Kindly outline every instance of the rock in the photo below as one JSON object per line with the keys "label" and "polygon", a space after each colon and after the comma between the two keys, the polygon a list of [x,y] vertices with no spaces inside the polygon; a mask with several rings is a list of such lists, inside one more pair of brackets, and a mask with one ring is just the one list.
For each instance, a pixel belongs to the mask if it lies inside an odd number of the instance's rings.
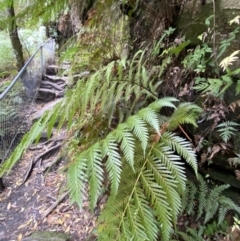
{"label": "rock", "polygon": [[31,233],[33,234],[29,237],[23,239],[22,241],[71,241],[70,235],[60,232],[42,231],[38,231],[33,233]]}

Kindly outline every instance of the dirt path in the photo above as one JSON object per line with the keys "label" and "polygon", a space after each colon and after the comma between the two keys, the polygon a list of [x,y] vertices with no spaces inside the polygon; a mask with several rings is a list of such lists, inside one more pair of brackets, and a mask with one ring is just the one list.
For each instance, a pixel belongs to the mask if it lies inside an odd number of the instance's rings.
{"label": "dirt path", "polygon": [[[32,158],[39,154],[35,151],[27,151],[23,158],[4,179],[5,190],[0,195],[0,241],[19,241],[28,236],[34,231],[40,230],[57,231],[62,231],[71,234],[73,240],[85,240],[89,233],[91,233],[95,224],[95,220],[88,210],[88,200],[84,200],[83,210],[80,210],[75,204],[70,206],[68,196],[47,216],[44,219],[42,216],[46,211],[63,193],[63,188],[65,184],[65,175],[58,170],[64,165],[63,161],[61,162],[47,173],[42,172],[47,164],[44,160],[41,166],[36,165],[29,179],[22,186],[21,184],[26,174],[26,171],[29,167]],[[45,161],[49,162],[54,156]]]}

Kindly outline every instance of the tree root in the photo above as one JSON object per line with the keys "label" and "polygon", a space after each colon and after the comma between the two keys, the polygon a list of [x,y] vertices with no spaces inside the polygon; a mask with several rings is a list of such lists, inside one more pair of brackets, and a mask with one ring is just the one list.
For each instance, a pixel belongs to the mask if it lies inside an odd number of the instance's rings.
{"label": "tree root", "polygon": [[[58,143],[58,142],[63,140],[64,139],[59,139],[57,140],[52,140],[49,144],[49,141],[40,144],[38,148],[38,146],[35,147],[35,151],[36,149],[40,149],[44,148],[45,150],[43,153],[39,154],[36,158],[32,158],[31,161],[30,165],[25,174],[24,177],[23,181],[21,185],[25,183],[28,179],[30,176],[32,172],[33,168],[37,162],[42,161],[51,155],[55,152],[59,150],[62,145],[62,143]],[[34,149],[30,149],[33,150],[34,150]]]}
{"label": "tree root", "polygon": [[69,191],[66,192],[58,199],[51,205],[53,206],[50,206],[42,215],[43,220],[45,217],[46,217],[57,207],[59,203],[61,203],[64,199],[69,193]]}

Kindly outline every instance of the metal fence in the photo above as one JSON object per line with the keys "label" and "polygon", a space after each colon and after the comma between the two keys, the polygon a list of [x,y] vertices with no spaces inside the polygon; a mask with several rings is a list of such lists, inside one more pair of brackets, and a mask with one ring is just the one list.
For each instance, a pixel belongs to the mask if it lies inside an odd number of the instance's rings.
{"label": "metal fence", "polygon": [[35,53],[29,59],[21,70],[11,83],[4,82],[0,87],[0,159],[3,163],[17,144],[24,133],[28,130],[31,125],[29,117],[31,114],[35,106],[35,101],[37,94],[38,89],[42,78],[45,73],[47,64],[51,64],[54,60],[55,50],[55,42],[53,39],[49,39],[37,49]]}

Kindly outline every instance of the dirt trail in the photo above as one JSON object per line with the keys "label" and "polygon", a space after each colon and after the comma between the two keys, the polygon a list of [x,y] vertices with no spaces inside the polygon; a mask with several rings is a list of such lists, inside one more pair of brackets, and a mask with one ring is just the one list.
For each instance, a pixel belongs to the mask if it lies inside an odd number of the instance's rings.
{"label": "dirt trail", "polygon": [[95,224],[95,219],[88,210],[88,200],[84,200],[83,210],[80,210],[75,204],[71,206],[67,195],[60,204],[46,217],[42,217],[46,210],[54,204],[57,199],[61,197],[64,191],[62,187],[65,187],[65,174],[58,170],[63,167],[65,161],[62,161],[57,165],[45,173],[43,171],[48,163],[56,157],[54,156],[36,165],[28,180],[22,185],[21,184],[24,179],[33,157],[34,159],[39,153],[39,151],[30,151],[29,149],[22,159],[4,179],[5,190],[0,195],[0,241],[19,241],[28,236],[34,231],[40,230],[57,231],[63,231],[72,235],[72,240],[85,240],[89,233],[91,233]]}

